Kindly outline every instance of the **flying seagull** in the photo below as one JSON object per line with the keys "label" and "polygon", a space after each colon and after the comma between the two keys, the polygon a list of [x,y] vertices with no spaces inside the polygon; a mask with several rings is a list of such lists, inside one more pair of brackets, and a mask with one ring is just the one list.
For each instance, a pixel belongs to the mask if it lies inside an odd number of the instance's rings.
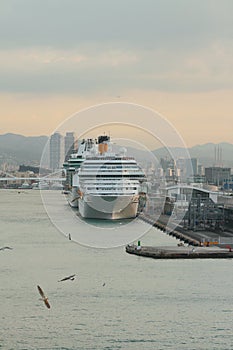
{"label": "flying seagull", "polygon": [[5,247],[1,247],[0,250],[5,250],[7,249],[10,250],[14,249],[8,246],[3,246]]}
{"label": "flying seagull", "polygon": [[64,279],[62,279],[57,282],[61,282],[64,281],[69,280],[73,281],[74,280],[76,275],[74,274],[69,276],[62,278]]}
{"label": "flying seagull", "polygon": [[47,307],[48,308],[50,308],[51,307],[48,301],[48,299],[45,295],[43,291],[39,285],[37,285],[38,290],[42,298],[42,299]]}

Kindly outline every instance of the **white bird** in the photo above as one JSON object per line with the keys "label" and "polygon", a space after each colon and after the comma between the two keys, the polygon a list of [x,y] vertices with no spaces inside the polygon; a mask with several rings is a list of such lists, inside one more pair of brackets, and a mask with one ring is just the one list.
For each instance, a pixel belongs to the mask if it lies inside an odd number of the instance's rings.
{"label": "white bird", "polygon": [[42,299],[47,307],[48,308],[50,308],[51,307],[48,301],[48,299],[45,295],[42,289],[38,284],[37,286],[38,290],[42,298]]}

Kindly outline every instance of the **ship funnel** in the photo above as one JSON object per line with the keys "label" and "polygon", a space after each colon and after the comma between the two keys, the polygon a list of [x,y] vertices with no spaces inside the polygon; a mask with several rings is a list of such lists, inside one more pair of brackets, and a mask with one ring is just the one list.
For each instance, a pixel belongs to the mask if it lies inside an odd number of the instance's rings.
{"label": "ship funnel", "polygon": [[107,136],[99,136],[98,139],[98,150],[100,154],[103,154],[107,152],[108,150],[108,143],[110,138]]}

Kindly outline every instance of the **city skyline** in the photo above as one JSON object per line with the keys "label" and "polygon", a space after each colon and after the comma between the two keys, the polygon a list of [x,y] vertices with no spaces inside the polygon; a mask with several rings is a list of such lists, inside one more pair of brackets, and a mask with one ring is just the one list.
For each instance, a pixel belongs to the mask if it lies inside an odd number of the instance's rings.
{"label": "city skyline", "polygon": [[50,135],[54,133],[59,125],[76,112],[94,105],[111,102],[127,102],[142,105],[158,112],[168,120],[179,133],[188,147],[198,144],[226,142],[233,143],[230,125],[233,112],[232,100],[233,86],[231,75],[233,64],[231,57],[233,52],[232,40],[233,30],[231,22],[233,3],[227,0],[221,2],[209,0],[204,1],[156,1],[134,2],[130,0],[114,2],[101,0],[91,6],[83,1],[56,2],[48,1],[46,5],[36,0],[32,1],[24,0],[19,3],[14,0],[2,3],[0,18],[0,35],[1,39],[0,52],[0,69],[1,77],[0,86],[1,120],[0,134],[11,132],[27,136]]}

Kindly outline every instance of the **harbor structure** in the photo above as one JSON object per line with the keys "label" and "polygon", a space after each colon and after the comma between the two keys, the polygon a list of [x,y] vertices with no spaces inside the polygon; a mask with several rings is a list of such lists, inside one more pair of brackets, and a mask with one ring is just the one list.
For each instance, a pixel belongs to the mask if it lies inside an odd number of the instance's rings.
{"label": "harbor structure", "polygon": [[144,257],[148,257],[156,259],[222,259],[233,258],[233,251],[229,248],[225,248],[221,249],[218,247],[187,247],[183,246],[175,247],[166,247],[140,246],[140,250],[137,245],[126,245],[126,251],[127,253],[136,255]]}
{"label": "harbor structure", "polygon": [[201,183],[199,188],[185,184],[180,185],[167,186],[164,200],[162,204],[160,214],[153,209],[158,207],[158,201],[161,197],[150,198],[150,206],[147,205],[144,211],[138,216],[143,220],[184,242],[194,245],[216,244],[221,247],[233,247],[233,196],[223,191],[219,191],[217,186],[207,186],[206,184],[204,189]]}

